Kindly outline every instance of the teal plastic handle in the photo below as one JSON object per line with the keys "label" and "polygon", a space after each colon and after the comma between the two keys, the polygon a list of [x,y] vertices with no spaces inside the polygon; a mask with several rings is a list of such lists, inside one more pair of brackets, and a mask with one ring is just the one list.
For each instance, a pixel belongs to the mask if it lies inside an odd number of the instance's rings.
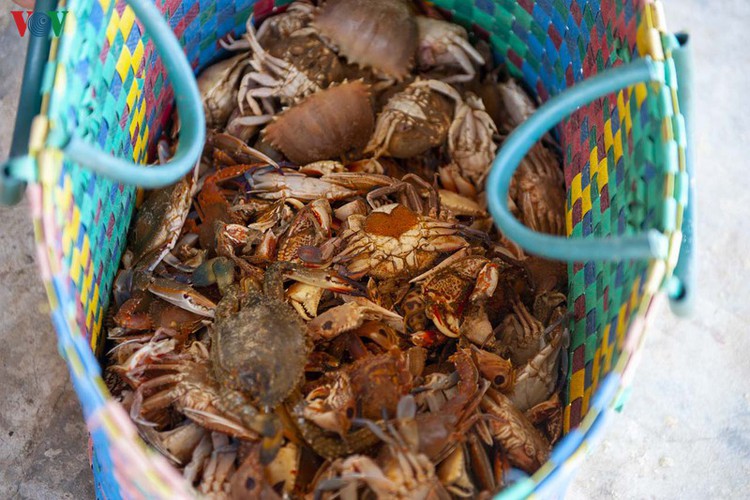
{"label": "teal plastic handle", "polygon": [[[9,154],[9,158],[22,159],[27,155],[32,120],[39,112],[41,106],[42,96],[39,90],[45,64],[47,62],[50,48],[50,37],[29,36],[29,40],[19,101],[14,131]],[[0,165],[0,204],[9,205],[18,203],[22,197],[26,184],[23,178],[15,177],[11,171],[11,163]],[[57,0],[38,0],[34,6],[37,11],[45,12],[56,9]]]}
{"label": "teal plastic handle", "polygon": [[601,239],[572,239],[538,233],[521,224],[511,213],[507,204],[511,178],[526,154],[547,131],[580,107],[609,94],[639,83],[650,82],[664,82],[664,70],[660,63],[655,62],[646,56],[623,66],[608,70],[573,86],[548,101],[510,135],[495,160],[487,181],[487,193],[488,207],[499,229],[510,239],[531,253],[551,259],[576,262],[634,259],[666,258],[668,250],[668,237],[656,230],[651,230],[639,235]]}
{"label": "teal plastic handle", "polygon": [[689,38],[686,34],[678,34],[675,40],[680,44],[672,52],[676,72],[680,110],[685,120],[687,146],[686,151],[686,163],[688,202],[683,214],[682,232],[683,236],[680,249],[680,255],[668,289],[670,301],[670,307],[673,313],[679,316],[688,316],[694,310],[696,277],[698,265],[695,252],[696,236],[694,223],[696,210],[695,185],[695,159],[693,133],[694,100],[693,95],[693,61],[690,49]]}
{"label": "teal plastic handle", "polygon": [[[159,188],[172,184],[188,173],[197,163],[204,147],[206,128],[201,99],[195,77],[176,37],[154,4],[147,0],[126,0],[148,33],[161,57],[174,90],[176,106],[180,117],[180,137],[176,152],[168,164],[148,168],[130,161],[117,158],[100,150],[98,146],[88,143],[73,134],[62,148],[66,157],[96,173],[121,183],[132,184],[151,189]],[[30,177],[27,158],[15,157],[2,168],[2,177],[0,189],[0,202],[13,203],[19,200],[24,188],[23,179],[13,178],[15,172],[20,177]],[[25,81],[24,86],[32,86],[38,95],[40,79]],[[18,109],[20,113],[28,110]]]}

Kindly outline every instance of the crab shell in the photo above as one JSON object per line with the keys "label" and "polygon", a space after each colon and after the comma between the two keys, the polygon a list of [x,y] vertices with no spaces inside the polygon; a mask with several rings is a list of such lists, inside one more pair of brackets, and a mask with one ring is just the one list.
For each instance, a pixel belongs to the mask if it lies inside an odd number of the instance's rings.
{"label": "crab shell", "polygon": [[366,217],[354,216],[349,219],[350,228],[347,237],[347,246],[335,257],[334,262],[343,263],[346,268],[346,272],[353,276],[360,276],[367,274],[378,279],[387,279],[408,276],[412,278],[431,266],[441,252],[453,252],[469,245],[459,234],[458,225],[418,215],[401,204],[382,206]]}
{"label": "crab shell", "polygon": [[401,159],[411,158],[445,142],[453,117],[453,105],[449,99],[429,87],[412,85],[390,98],[377,120],[375,133],[367,149],[378,155],[384,154]]}
{"label": "crab shell", "polygon": [[275,40],[268,49],[268,54],[291,63],[298,70],[303,73],[320,88],[326,88],[332,84],[343,81],[346,76],[344,65],[334,52],[327,47],[317,36],[311,34],[303,36],[293,36]]}
{"label": "crab shell", "polygon": [[418,45],[418,29],[416,20],[406,0],[328,0],[320,9],[312,23],[323,36],[337,46],[340,54],[346,57],[349,62],[364,67],[370,67],[398,80],[404,79],[410,72],[413,65]]}
{"label": "crab shell", "polygon": [[278,149],[293,162],[304,165],[318,161],[334,159],[364,148],[373,132],[375,122],[370,101],[368,86],[359,80],[331,87],[310,96],[297,105],[285,111],[266,127],[263,138],[274,148]]}
{"label": "crab shell", "polygon": [[260,295],[237,313],[214,324],[211,353],[214,376],[228,387],[250,395],[253,400],[266,407],[274,407],[283,401],[297,385],[302,378],[309,348],[304,332],[304,325],[291,305]]}

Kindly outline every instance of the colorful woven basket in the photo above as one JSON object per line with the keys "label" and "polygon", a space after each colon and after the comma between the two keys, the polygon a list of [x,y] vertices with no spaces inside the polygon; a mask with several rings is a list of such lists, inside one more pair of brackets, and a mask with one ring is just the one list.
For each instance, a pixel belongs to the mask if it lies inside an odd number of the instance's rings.
{"label": "colorful woven basket", "polygon": [[[666,32],[662,8],[657,0],[435,0],[434,5],[455,22],[465,25],[475,36],[490,41],[496,58],[547,104],[507,141],[488,181],[490,207],[502,229],[532,251],[570,260],[571,343],[565,414],[565,435],[541,470],[504,491],[501,497],[552,496],[563,492],[571,474],[596,441],[610,415],[624,401],[642,343],[647,316],[657,295],[667,289],[677,312],[686,309],[691,293],[690,159],[688,155],[689,61],[680,39]],[[230,33],[238,36],[251,12],[259,19],[286,6],[289,0],[157,0],[161,18],[148,0],[130,0],[138,15],[121,0],[72,0],[56,7],[68,11],[62,36],[32,39],[12,159],[0,173],[0,198],[13,202],[27,181],[41,268],[62,355],[68,363],[93,441],[93,464],[97,495],[108,498],[189,498],[196,494],[166,461],[142,443],[124,410],[109,397],[95,353],[102,344],[102,325],[133,210],[137,188],[116,181],[134,180],[153,186],[168,183],[197,158],[191,142],[202,145],[201,125],[181,129],[183,156],[171,171],[127,165],[148,160],[175,103],[172,84],[176,84],[181,117],[195,112],[193,78],[167,78],[188,68],[183,59],[172,61],[169,31],[157,25],[166,18],[195,73],[223,54],[218,41]],[[567,196],[567,241],[533,234],[511,219],[502,202],[510,175],[526,149],[559,120],[556,130],[563,148]],[[38,0],[37,10],[55,9],[53,0]]]}

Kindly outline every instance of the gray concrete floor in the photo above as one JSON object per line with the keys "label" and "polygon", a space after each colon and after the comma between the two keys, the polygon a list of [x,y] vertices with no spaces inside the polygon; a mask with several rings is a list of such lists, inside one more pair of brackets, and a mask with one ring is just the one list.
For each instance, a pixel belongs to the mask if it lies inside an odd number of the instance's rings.
{"label": "gray concrete floor", "polygon": [[[750,110],[747,93],[750,89],[750,4],[745,0],[664,0],[670,29],[692,32],[696,63],[698,185],[700,201],[698,220],[701,271],[696,316],[687,320],[674,319],[665,308],[653,323],[632,396],[623,413],[615,417],[601,446],[587,459],[569,490],[569,498],[750,498],[750,353],[750,284],[750,217],[750,190],[742,180],[748,174],[746,145],[750,143]],[[32,231],[26,205],[0,209],[0,395],[0,498],[93,498],[93,486],[87,458],[87,434],[64,364],[57,355],[54,332],[47,316],[46,300],[36,271]],[[0,16],[0,156],[5,159],[10,141],[25,47],[5,11]]]}

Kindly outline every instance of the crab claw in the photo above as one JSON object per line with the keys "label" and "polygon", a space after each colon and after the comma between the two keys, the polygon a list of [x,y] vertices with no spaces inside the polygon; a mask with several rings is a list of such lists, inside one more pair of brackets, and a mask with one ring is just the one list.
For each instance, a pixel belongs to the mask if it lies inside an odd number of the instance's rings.
{"label": "crab claw", "polygon": [[216,306],[215,303],[195,290],[190,286],[176,281],[164,278],[156,278],[149,284],[148,289],[151,293],[176,306],[199,315],[213,318]]}
{"label": "crab claw", "polygon": [[380,321],[400,332],[405,332],[404,320],[402,316],[382,307],[363,297],[345,297],[346,303],[340,306],[335,307],[318,316],[307,324],[309,335],[315,340],[332,340],[341,334],[358,328],[366,321]]}
{"label": "crab claw", "polygon": [[460,330],[461,318],[446,310],[442,310],[438,305],[434,305],[427,309],[426,312],[429,319],[431,319],[440,332],[445,335],[452,338],[456,338],[460,336]]}
{"label": "crab claw", "polygon": [[303,283],[295,283],[287,289],[287,297],[292,306],[294,307],[303,319],[308,321],[313,319],[317,314],[318,306],[323,295],[324,289],[319,287]]}
{"label": "crab claw", "polygon": [[344,277],[333,271],[325,269],[305,268],[297,265],[294,269],[285,273],[286,277],[295,281],[334,292],[339,293],[362,295],[364,294],[363,286],[354,281]]}

